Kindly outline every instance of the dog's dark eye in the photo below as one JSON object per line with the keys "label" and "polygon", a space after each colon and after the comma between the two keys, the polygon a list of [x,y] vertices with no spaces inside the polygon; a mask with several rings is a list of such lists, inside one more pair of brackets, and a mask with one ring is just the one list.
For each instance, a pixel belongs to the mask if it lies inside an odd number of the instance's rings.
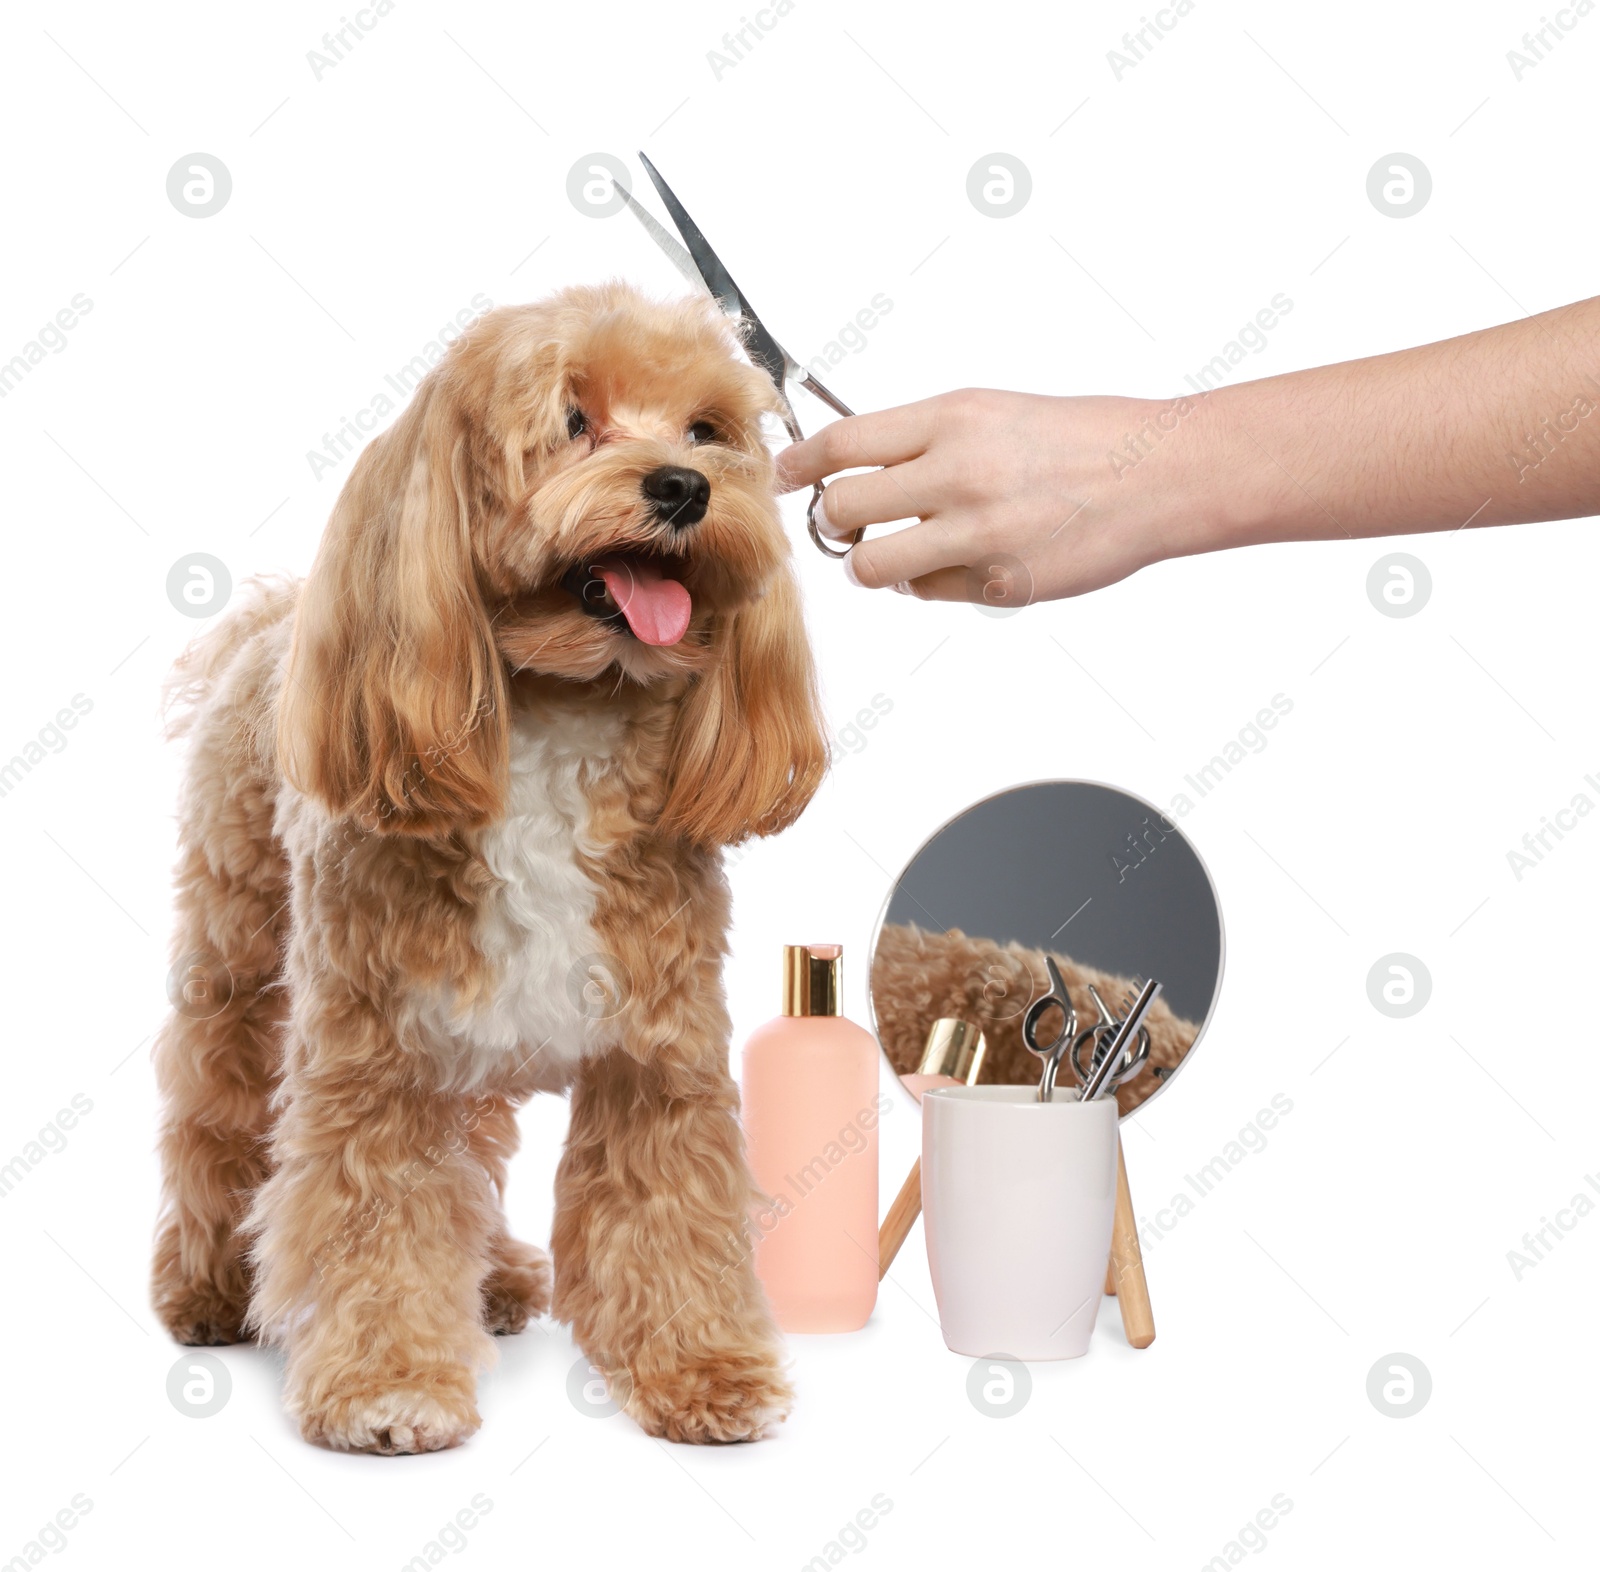
{"label": "dog's dark eye", "polygon": [[576,439],[588,430],[588,420],[581,410],[574,408],[568,414],[566,428],[569,439]]}
{"label": "dog's dark eye", "polygon": [[691,442],[695,444],[702,444],[715,442],[719,440],[719,434],[716,428],[709,420],[697,420],[689,428],[688,435]]}

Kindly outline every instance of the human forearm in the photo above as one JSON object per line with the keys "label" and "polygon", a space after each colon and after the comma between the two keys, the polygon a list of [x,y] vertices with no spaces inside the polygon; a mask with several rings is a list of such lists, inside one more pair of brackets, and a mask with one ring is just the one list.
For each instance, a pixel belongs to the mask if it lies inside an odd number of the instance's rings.
{"label": "human forearm", "polygon": [[1168,542],[1177,551],[1202,551],[1272,540],[1359,537],[1572,517],[1600,511],[1600,300],[1590,300],[1517,322],[1397,353],[1303,371],[1218,390],[1195,412],[1202,442],[1185,445],[1190,462],[1203,464],[1210,477],[1209,504]]}

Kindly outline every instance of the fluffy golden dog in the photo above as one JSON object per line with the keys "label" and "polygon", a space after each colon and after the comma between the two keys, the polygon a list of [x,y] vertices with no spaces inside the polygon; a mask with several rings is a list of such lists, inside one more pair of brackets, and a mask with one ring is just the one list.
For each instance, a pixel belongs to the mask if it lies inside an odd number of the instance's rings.
{"label": "fluffy golden dog", "polygon": [[153,1271],[155,1306],[179,1342],[207,1345],[261,1335],[286,1349],[287,1403],[307,1438],[338,1448],[407,1453],[453,1446],[476,1430],[475,1375],[493,1355],[490,1338],[552,1308],[551,1260],[508,1235],[500,1202],[520,1102],[536,1091],[571,1091],[571,1128],[557,1178],[553,1307],[647,1432],[689,1442],[752,1439],[788,1410],[781,1347],[743,1241],[752,1186],[744,1163],[720,974],[730,907],[720,848],[788,825],[814,793],[826,763],[812,668],[761,426],[775,395],[709,304],[658,305],[617,284],[491,313],[474,325],[353,468],[306,582],[262,586],[184,658],[177,691],[191,748],[180,817],[176,1007],[158,1042],[164,1193]]}

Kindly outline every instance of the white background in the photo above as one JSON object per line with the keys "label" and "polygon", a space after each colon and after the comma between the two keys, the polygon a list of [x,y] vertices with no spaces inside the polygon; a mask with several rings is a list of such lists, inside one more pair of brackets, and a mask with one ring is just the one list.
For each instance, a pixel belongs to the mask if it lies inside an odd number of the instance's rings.
{"label": "white background", "polygon": [[[857,1555],[875,1564],[1201,1566],[1280,1491],[1294,1503],[1251,1562],[1578,1566],[1592,1540],[1598,1220],[1585,1219],[1518,1282],[1506,1254],[1600,1170],[1588,1004],[1600,822],[1588,819],[1518,883],[1505,855],[1600,770],[1592,685],[1594,526],[1580,522],[1391,543],[1427,562],[1433,598],[1414,618],[1380,617],[1364,584],[1389,542],[1277,547],[1160,566],[1099,595],[1000,618],[855,590],[794,531],[833,726],[883,695],[893,706],[789,833],[738,861],[731,995],[740,1036],[776,1011],[777,947],[799,937],[846,942],[850,1013],[865,1020],[864,957],[889,881],[933,826],[974,798],[1022,779],[1076,775],[1123,784],[1162,805],[1277,692],[1293,713],[1184,823],[1221,887],[1230,943],[1224,997],[1196,1066],[1125,1134],[1136,1205],[1147,1216],[1279,1092],[1295,1109],[1148,1257],[1159,1340],[1132,1353],[1108,1304],[1087,1359],[1033,1367],[1031,1401],[1010,1420],[980,1415],[937,1328],[919,1226],[861,1335],[794,1340],[800,1406],[773,1441],[735,1449],[672,1448],[569,1403],[566,1329],[529,1329],[481,1384],[484,1429],[458,1452],[408,1460],[336,1456],[304,1445],[280,1413],[274,1357],[224,1349],[233,1397],[213,1419],[184,1417],[164,1395],[176,1350],[145,1305],[155,1178],[149,1039],[164,1012],[177,752],[158,738],[158,684],[197,624],[167,601],[168,568],[194,550],[220,557],[233,575],[306,568],[348,462],[317,481],[305,456],[480,290],[502,304],[615,273],[667,294],[681,285],[631,220],[576,212],[565,180],[583,154],[649,149],[784,342],[809,360],[879,291],[894,307],[828,380],[860,410],[964,385],[1171,396],[1278,292],[1295,303],[1238,379],[1424,342],[1593,293],[1593,16],[1519,82],[1505,59],[1538,7],[1361,3],[1329,9],[1202,1],[1120,82],[1105,58],[1140,15],[1126,4],[941,6],[801,0],[720,80],[708,60],[739,6],[400,4],[319,81],[308,62],[338,5],[7,8],[2,359],[82,291],[94,308],[0,406],[6,513],[0,756],[10,757],[80,692],[93,710],[0,804],[8,1026],[0,1162],[81,1093],[94,1110],[0,1202],[6,1355],[0,1558],[13,1556],[78,1491],[94,1502],[59,1554],[72,1564],[401,1566],[479,1491],[494,1503],[451,1562],[800,1568],[879,1492],[893,1503]],[[517,1231],[543,1243],[565,1106],[530,1108],[509,1199]],[[1434,992],[1411,1020],[1387,1020],[1367,1001],[1367,970],[1393,950],[1424,960]],[[1397,149],[1424,160],[1435,189],[1418,216],[1387,218],[1366,197],[1368,168]],[[1034,192],[1014,218],[980,215],[965,195],[968,169],[997,149],[1028,165]],[[1366,1397],[1368,1369],[1396,1350],[1427,1365],[1434,1392],[1415,1418],[1387,1418]],[[168,202],[168,168],[198,149],[232,171],[229,205],[197,221]],[[908,1103],[883,1125],[885,1206],[918,1146]]]}

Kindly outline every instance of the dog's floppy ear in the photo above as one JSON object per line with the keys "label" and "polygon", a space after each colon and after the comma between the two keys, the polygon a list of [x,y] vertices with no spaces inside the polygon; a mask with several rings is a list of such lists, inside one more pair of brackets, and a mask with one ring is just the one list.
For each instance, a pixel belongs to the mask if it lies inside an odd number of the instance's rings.
{"label": "dog's floppy ear", "polygon": [[508,749],[505,680],[474,571],[469,525],[475,487],[468,469],[465,420],[441,375],[432,375],[397,422],[363,452],[335,507],[311,573],[300,594],[278,720],[278,758],[287,779],[339,816],[350,814],[379,832],[434,836],[491,819],[502,801]]}
{"label": "dog's floppy ear", "polygon": [[664,830],[703,844],[732,845],[751,835],[773,834],[789,825],[812,798],[827,768],[827,754],[813,664],[800,610],[798,589],[787,564],[782,565],[760,598],[729,614],[729,624],[720,632],[718,663],[695,681],[682,702],[672,740],[666,799],[659,822]]}

